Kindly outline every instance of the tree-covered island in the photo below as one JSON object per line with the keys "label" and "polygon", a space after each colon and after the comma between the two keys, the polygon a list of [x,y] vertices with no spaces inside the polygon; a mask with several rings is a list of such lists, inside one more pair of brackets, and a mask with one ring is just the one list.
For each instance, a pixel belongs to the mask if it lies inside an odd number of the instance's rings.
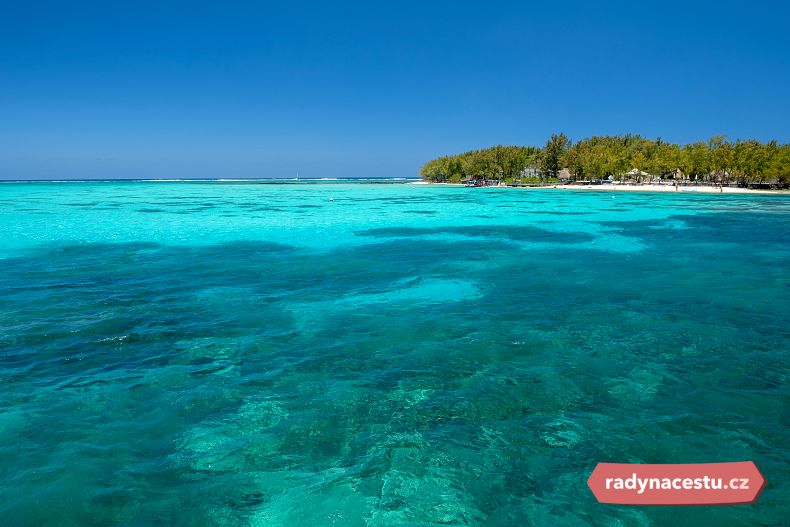
{"label": "tree-covered island", "polygon": [[638,183],[658,179],[714,184],[784,188],[790,186],[790,144],[779,144],[775,141],[764,143],[754,140],[727,141],[723,135],[713,137],[707,141],[680,145],[658,139],[653,140],[636,135],[596,136],[573,143],[563,134],[553,134],[544,147],[524,146],[497,146],[438,158],[425,163],[420,172],[422,178],[431,182],[461,182],[466,180],[507,181],[538,183],[605,180],[626,181]]}

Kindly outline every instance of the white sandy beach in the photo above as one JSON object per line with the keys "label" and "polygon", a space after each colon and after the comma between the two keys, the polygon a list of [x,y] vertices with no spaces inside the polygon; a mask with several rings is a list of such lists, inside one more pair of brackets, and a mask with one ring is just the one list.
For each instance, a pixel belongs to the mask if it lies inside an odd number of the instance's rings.
{"label": "white sandy beach", "polygon": [[[537,189],[551,189],[575,191],[634,192],[652,192],[685,193],[726,194],[789,194],[789,190],[760,190],[732,187],[702,186],[681,186],[677,188],[673,185],[667,184],[663,185],[655,184],[616,184],[608,183],[597,185],[577,185],[571,184],[551,185],[532,187],[509,187],[505,185],[479,188],[493,188],[500,189],[515,188],[532,190]],[[464,186],[459,183],[437,183],[422,181],[416,181],[408,184],[420,185]]]}
{"label": "white sandy beach", "polygon": [[696,186],[680,186],[676,188],[674,185],[644,184],[640,185],[628,184],[602,184],[600,185],[561,185],[539,188],[554,188],[566,190],[590,190],[607,191],[650,192],[690,193],[741,194],[767,194],[786,193],[789,191],[771,190],[758,190],[734,187]]}

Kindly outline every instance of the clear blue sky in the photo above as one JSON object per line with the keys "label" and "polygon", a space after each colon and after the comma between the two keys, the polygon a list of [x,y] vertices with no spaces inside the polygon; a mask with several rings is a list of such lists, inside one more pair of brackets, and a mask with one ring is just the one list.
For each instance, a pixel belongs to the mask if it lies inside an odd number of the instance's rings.
{"label": "clear blue sky", "polygon": [[563,131],[574,140],[596,134],[635,133],[685,143],[723,132],[730,138],[790,141],[790,6],[784,1],[729,2],[553,2],[337,2],[65,1],[57,2],[5,2],[0,17],[0,178],[291,177],[298,171],[302,177],[415,176],[421,164],[434,156],[497,144],[543,144],[552,132]]}

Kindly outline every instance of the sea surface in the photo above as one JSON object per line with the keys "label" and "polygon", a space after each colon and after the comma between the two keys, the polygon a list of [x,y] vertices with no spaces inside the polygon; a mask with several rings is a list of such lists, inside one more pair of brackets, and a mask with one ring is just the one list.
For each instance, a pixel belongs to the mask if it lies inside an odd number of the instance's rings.
{"label": "sea surface", "polygon": [[[788,367],[790,344],[790,196],[620,193],[334,182],[275,184],[220,182],[0,183],[0,524],[6,526],[506,526],[785,526],[790,513],[790,425]],[[585,483],[597,462],[688,463],[754,460],[769,482],[755,505],[708,507],[629,507],[598,504]]]}

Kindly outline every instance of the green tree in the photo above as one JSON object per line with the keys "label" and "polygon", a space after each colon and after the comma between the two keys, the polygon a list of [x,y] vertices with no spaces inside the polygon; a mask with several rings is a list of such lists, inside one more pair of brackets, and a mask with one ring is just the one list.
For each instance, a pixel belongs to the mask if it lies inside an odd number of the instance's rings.
{"label": "green tree", "polygon": [[713,137],[707,142],[697,142],[681,146],[658,139],[654,141],[637,135],[593,136],[572,144],[564,134],[554,134],[543,149],[537,147],[497,145],[486,149],[474,150],[451,156],[443,156],[428,162],[420,170],[422,177],[430,181],[461,181],[468,178],[502,179],[515,179],[523,177],[525,169],[540,169],[545,177],[556,177],[561,168],[567,166],[575,179],[588,179],[612,176],[621,177],[633,167],[664,177],[679,167],[690,178],[701,180],[723,177],[743,185],[756,182],[774,181],[784,184],[790,183],[790,145],[781,145],[774,141],[763,143],[753,140],[738,140],[734,144],[727,141],[723,135]]}
{"label": "green tree", "polygon": [[695,179],[705,179],[710,171],[709,151],[707,144],[701,142],[697,142],[692,144],[688,144],[684,146],[681,159],[683,171]]}
{"label": "green tree", "polygon": [[543,154],[541,168],[545,176],[556,178],[559,172],[563,167],[565,160],[565,156],[571,146],[570,140],[562,133],[558,134],[552,134],[551,138],[547,141]]}

